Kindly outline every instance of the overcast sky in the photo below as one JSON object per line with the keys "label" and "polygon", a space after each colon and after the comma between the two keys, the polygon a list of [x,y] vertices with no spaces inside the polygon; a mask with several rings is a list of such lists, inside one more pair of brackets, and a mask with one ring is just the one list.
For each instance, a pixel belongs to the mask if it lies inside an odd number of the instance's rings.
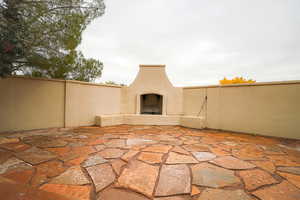
{"label": "overcast sky", "polygon": [[232,78],[237,76],[263,81],[300,80],[300,0],[125,0],[106,0],[106,11],[104,15],[96,20],[85,30],[80,48],[86,57],[98,59],[104,63],[103,75],[98,81],[102,82],[110,80],[121,83],[130,84],[138,73],[138,64],[165,64],[167,73],[172,83],[176,86],[183,86],[217,84],[222,77]]}

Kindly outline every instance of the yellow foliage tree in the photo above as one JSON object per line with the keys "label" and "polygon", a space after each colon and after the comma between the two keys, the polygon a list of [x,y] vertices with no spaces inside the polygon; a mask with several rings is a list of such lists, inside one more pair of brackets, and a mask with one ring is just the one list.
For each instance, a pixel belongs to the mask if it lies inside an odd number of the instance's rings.
{"label": "yellow foliage tree", "polygon": [[224,79],[219,81],[221,85],[232,84],[236,84],[251,83],[255,83],[256,81],[251,79],[247,80],[245,78],[241,77],[236,77],[230,80],[231,79],[226,79],[226,77],[224,77]]}

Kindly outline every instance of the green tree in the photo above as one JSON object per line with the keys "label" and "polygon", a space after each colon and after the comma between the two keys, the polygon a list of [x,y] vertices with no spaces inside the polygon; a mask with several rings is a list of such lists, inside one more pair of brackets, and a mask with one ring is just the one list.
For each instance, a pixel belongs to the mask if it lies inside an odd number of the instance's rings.
{"label": "green tree", "polygon": [[126,84],[114,82],[115,81],[107,81],[105,82],[104,83],[104,84],[113,85],[122,86],[126,86]]}
{"label": "green tree", "polygon": [[105,6],[103,0],[4,0],[0,5],[0,27],[1,37],[0,42],[1,60],[0,77],[12,75],[17,72],[21,72],[26,75],[33,76],[90,81],[100,76],[103,68],[103,64],[97,60],[84,58],[81,52],[76,50],[81,41],[82,33],[90,22],[96,18],[104,14]]}

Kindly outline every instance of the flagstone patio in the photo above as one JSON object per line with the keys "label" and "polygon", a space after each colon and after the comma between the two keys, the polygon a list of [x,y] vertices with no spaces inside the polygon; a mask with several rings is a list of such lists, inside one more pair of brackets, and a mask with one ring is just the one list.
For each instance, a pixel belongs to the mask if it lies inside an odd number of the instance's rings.
{"label": "flagstone patio", "polygon": [[49,200],[85,200],[89,199],[98,200],[145,200],[149,199],[162,200],[258,200],[293,200],[300,199],[300,141],[264,137],[245,134],[206,130],[189,129],[177,126],[135,126],[122,125],[107,127],[83,127],[72,129],[52,129],[22,132],[24,133],[2,134],[0,138],[0,196],[8,200],[12,199]]}

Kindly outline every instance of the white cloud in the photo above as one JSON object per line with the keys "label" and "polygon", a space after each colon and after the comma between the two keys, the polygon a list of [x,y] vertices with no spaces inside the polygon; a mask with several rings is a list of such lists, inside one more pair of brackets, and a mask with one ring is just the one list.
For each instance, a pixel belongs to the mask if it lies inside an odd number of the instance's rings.
{"label": "white cloud", "polygon": [[192,1],[180,0],[130,0],[126,1],[114,0],[106,0],[107,9],[104,16],[97,19],[90,25],[84,33],[82,43],[80,48],[86,57],[91,57],[104,61],[104,68],[103,75],[99,81],[111,80],[128,84],[135,78],[139,64],[166,64],[169,77],[174,85],[192,85],[215,84],[224,77],[242,76],[260,81],[291,80],[300,79],[300,15],[298,11],[300,0],[196,0]]}

